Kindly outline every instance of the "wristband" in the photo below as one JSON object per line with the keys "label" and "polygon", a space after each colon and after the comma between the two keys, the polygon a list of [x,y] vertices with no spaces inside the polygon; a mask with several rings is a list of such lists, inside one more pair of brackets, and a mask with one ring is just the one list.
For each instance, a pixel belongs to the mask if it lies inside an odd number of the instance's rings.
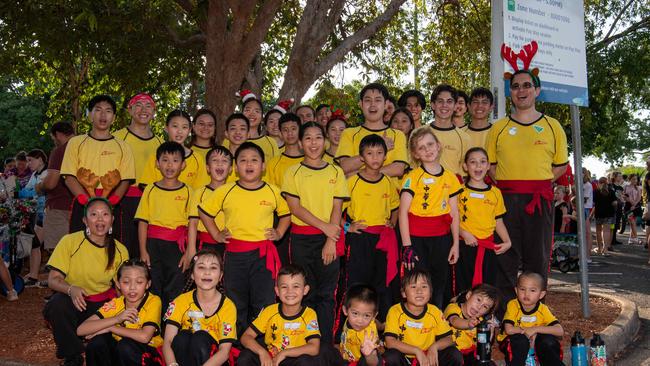
{"label": "wristband", "polygon": [[119,196],[115,195],[112,195],[108,197],[108,199],[109,203],[113,206],[115,206],[120,202],[121,198]]}
{"label": "wristband", "polygon": [[84,194],[80,194],[75,197],[75,198],[80,205],[84,206],[88,203],[89,199],[88,195]]}
{"label": "wristband", "polygon": [[412,265],[418,262],[417,254],[416,253],[412,246],[406,246],[403,248],[402,257],[402,263],[408,266]]}

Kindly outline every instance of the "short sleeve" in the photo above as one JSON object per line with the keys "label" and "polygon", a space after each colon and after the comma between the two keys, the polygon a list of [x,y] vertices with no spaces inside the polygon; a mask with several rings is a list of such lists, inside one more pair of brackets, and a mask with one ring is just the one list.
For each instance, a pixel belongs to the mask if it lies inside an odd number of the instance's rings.
{"label": "short sleeve", "polygon": [[310,308],[305,311],[304,319],[306,324],[305,341],[309,341],[311,339],[316,338],[320,338],[320,334],[319,325],[316,313],[313,309]]}
{"label": "short sleeve", "polygon": [[387,336],[391,336],[397,338],[400,333],[399,324],[399,317],[400,313],[399,309],[400,305],[398,304],[390,308],[387,314],[384,334]]}
{"label": "short sleeve", "polygon": [[453,197],[459,194],[463,191],[463,188],[461,184],[458,179],[453,173],[449,172],[448,178],[447,180],[450,187],[449,190],[449,197]]}
{"label": "short sleeve", "polygon": [[76,176],[78,168],[78,163],[79,159],[78,155],[79,141],[79,137],[74,137],[69,140],[65,150],[64,156],[61,164],[60,175]]}
{"label": "short sleeve", "polygon": [[148,296],[152,298],[147,302],[146,312],[143,308],[139,314],[142,326],[150,325],[155,327],[160,332],[160,318],[162,307],[161,298],[155,295],[149,294]]}
{"label": "short sleeve", "polygon": [[277,205],[275,209],[276,212],[279,217],[282,217],[290,214],[290,211],[288,205],[286,201],[282,196],[280,190],[276,187],[278,186],[274,186],[273,185],[272,190],[274,194]]}
{"label": "short sleeve", "polygon": [[144,191],[139,203],[134,217],[135,219],[147,222],[150,220],[150,211],[149,202],[151,193],[154,185],[148,185]]}
{"label": "short sleeve", "polygon": [[197,157],[198,165],[198,171],[193,183],[189,186],[195,190],[206,185],[210,183],[211,179],[207,171],[205,161]]}
{"label": "short sleeve", "polygon": [[179,328],[181,328],[182,320],[184,312],[181,308],[185,308],[181,305],[183,294],[178,297],[170,302],[164,315],[163,320],[166,324],[170,324],[174,325]]}
{"label": "short sleeve", "polygon": [[495,216],[497,219],[503,217],[506,213],[506,209],[501,191],[499,189],[495,189],[495,194],[497,198],[497,204],[496,209]]}
{"label": "short sleeve", "polygon": [[355,151],[353,144],[353,129],[345,129],[342,133],[340,139],[339,145],[336,152],[336,158],[346,157],[350,157],[358,155]]}
{"label": "short sleeve", "polygon": [[456,316],[461,317],[462,313],[460,307],[455,303],[450,303],[446,308],[444,312],[444,317],[447,321],[449,320],[451,316]]}
{"label": "short sleeve", "polygon": [[140,180],[138,184],[150,185],[159,180],[160,180],[161,176],[156,166],[155,154],[152,154],[148,160],[145,165],[142,173],[140,176]]}
{"label": "short sleeve", "polygon": [[517,311],[517,306],[516,301],[518,300],[514,299],[516,300],[511,300],[507,305],[507,307],[506,312],[504,316],[503,321],[504,324],[509,323],[513,325],[516,323]]}
{"label": "short sleeve", "polygon": [[135,163],[133,153],[131,147],[126,143],[121,140],[119,140],[120,145],[124,152],[121,160],[119,163],[119,170],[121,177],[121,181],[134,181],[136,177],[135,168]]}
{"label": "short sleeve", "polygon": [[337,171],[337,177],[334,189],[334,198],[339,198],[344,200],[348,200],[350,198],[350,194],[348,188],[347,181],[344,174],[343,170],[339,167],[334,166]]}
{"label": "short sleeve", "polygon": [[237,339],[237,329],[236,325],[237,319],[237,310],[233,302],[226,298],[224,305],[223,313],[220,317],[221,324],[219,324],[220,330],[221,330],[220,335],[222,337],[219,341],[220,343],[229,342],[235,342]]}
{"label": "short sleeve", "polygon": [[400,203],[399,190],[394,180],[389,178],[389,191],[390,189],[389,196],[389,206],[391,210],[391,211],[396,209],[398,208]]}
{"label": "short sleeve", "polygon": [[54,149],[50,155],[47,169],[55,170],[59,171],[61,168],[65,151],[66,149],[62,147],[58,147]]}
{"label": "short sleeve", "polygon": [[71,251],[71,234],[65,236],[61,239],[51,255],[47,264],[49,268],[57,270],[66,276],[69,271],[70,267]]}
{"label": "short sleeve", "polygon": [[204,189],[199,189],[194,191],[191,198],[190,204],[188,209],[188,213],[190,218],[198,218],[199,216],[198,211],[198,207],[201,202],[200,200],[205,191],[205,187]]}
{"label": "short sleeve", "polygon": [[486,148],[488,155],[489,162],[492,164],[497,164],[496,151],[496,146],[498,133],[497,131],[498,129],[494,126],[489,129],[488,135],[486,141]]}
{"label": "short sleeve", "polygon": [[434,308],[433,314],[435,318],[436,324],[436,341],[452,334],[452,330],[449,324],[443,315],[443,314],[438,308]]}
{"label": "short sleeve", "polygon": [[568,163],[568,155],[567,138],[565,133],[558,121],[554,120],[553,128],[554,132],[555,142],[555,152],[552,165],[555,166],[560,166],[564,165]]}
{"label": "short sleeve", "polygon": [[542,314],[544,321],[544,325],[547,326],[551,326],[559,323],[558,319],[553,315],[548,307],[544,304],[540,304],[540,313]]}
{"label": "short sleeve", "polygon": [[414,194],[413,186],[415,185],[413,173],[416,170],[411,170],[404,178],[402,184],[401,191],[400,189],[400,194],[406,192],[413,196]]}
{"label": "short sleeve", "polygon": [[114,317],[118,312],[117,308],[117,304],[118,298],[114,298],[109,301],[103,304],[101,308],[96,312],[96,315],[103,319]]}
{"label": "short sleeve", "polygon": [[[202,203],[199,203],[198,208],[207,215],[213,218],[221,211],[223,202],[225,195],[226,189],[230,189],[225,186],[221,186],[214,191],[208,194],[205,198]],[[230,185],[226,186],[230,187]]]}
{"label": "short sleeve", "polygon": [[395,137],[392,162],[402,162],[408,166],[409,166],[409,163],[406,138],[402,131],[396,130],[392,130],[396,133]]}
{"label": "short sleeve", "polygon": [[273,312],[273,308],[272,310],[273,304],[263,309],[255,320],[251,324],[251,326],[255,332],[259,335],[266,334],[268,324],[270,319],[270,316]]}
{"label": "short sleeve", "polygon": [[296,170],[290,167],[285,173],[281,189],[283,194],[287,194],[295,197],[299,197],[299,195],[296,183],[294,173],[295,175]]}

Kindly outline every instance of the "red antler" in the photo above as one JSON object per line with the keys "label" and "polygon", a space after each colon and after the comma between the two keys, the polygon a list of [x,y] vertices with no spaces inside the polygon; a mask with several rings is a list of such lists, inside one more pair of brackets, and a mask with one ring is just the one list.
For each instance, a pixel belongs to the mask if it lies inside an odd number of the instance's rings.
{"label": "red antler", "polygon": [[501,54],[502,58],[508,62],[514,70],[518,72],[519,68],[517,64],[517,54],[508,46],[504,43],[501,48]]}
{"label": "red antler", "polygon": [[524,45],[522,50],[519,52],[518,56],[523,62],[523,68],[524,70],[528,70],[531,62],[536,53],[538,49],[538,45],[536,41],[533,40],[531,43]]}

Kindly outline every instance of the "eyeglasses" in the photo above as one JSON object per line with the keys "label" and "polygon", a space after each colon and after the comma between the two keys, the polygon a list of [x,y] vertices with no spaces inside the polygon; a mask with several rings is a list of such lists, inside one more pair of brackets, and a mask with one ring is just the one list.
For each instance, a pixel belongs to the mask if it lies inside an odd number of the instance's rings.
{"label": "eyeglasses", "polygon": [[516,91],[522,89],[527,90],[533,88],[534,86],[533,84],[529,82],[526,82],[522,84],[512,84],[510,87],[510,89]]}

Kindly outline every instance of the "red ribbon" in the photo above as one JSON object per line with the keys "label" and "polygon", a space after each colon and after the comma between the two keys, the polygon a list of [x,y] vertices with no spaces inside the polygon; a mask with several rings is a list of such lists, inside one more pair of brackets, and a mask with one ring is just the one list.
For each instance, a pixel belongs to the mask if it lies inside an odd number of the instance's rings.
{"label": "red ribbon", "polygon": [[228,243],[225,246],[226,252],[240,253],[244,252],[248,252],[259,249],[259,258],[266,257],[266,267],[272,274],[272,278],[276,279],[279,270],[281,266],[281,262],[276,248],[272,241],[268,240],[257,241],[255,242],[241,240],[230,238]]}
{"label": "red ribbon", "polygon": [[147,230],[147,237],[150,238],[168,241],[177,243],[180,251],[184,253],[186,248],[187,236],[188,231],[187,226],[179,226],[175,229],[154,225],[149,224]]}
{"label": "red ribbon", "polygon": [[485,253],[486,250],[495,250],[495,244],[492,235],[487,238],[483,239],[477,239],[477,253],[474,266],[474,273],[472,281],[472,287],[477,285],[483,283],[483,265]]}
{"label": "red ribbon", "polygon": [[505,194],[532,194],[533,196],[532,200],[526,205],[525,210],[527,214],[532,216],[537,208],[541,212],[542,211],[541,204],[541,198],[545,198],[548,207],[550,208],[550,203],[554,197],[552,187],[552,180],[499,180],[497,183],[498,188]]}
{"label": "red ribbon", "polygon": [[[290,232],[295,234],[306,235],[318,235],[325,234],[321,230],[315,227],[307,225],[307,226],[292,224],[291,227]],[[345,231],[341,228],[340,234],[339,238],[336,243],[336,255],[340,257],[345,254]]]}
{"label": "red ribbon", "polygon": [[386,253],[387,258],[386,277],[386,286],[389,286],[390,282],[394,279],[398,272],[398,268],[397,264],[398,260],[398,243],[395,231],[393,228],[385,225],[378,225],[374,226],[368,226],[364,231],[371,234],[379,235],[379,240],[375,248]]}
{"label": "red ribbon", "polygon": [[447,214],[436,216],[427,217],[415,215],[409,212],[408,214],[410,235],[421,237],[429,237],[446,235],[450,232],[451,228],[452,219],[451,215]]}

